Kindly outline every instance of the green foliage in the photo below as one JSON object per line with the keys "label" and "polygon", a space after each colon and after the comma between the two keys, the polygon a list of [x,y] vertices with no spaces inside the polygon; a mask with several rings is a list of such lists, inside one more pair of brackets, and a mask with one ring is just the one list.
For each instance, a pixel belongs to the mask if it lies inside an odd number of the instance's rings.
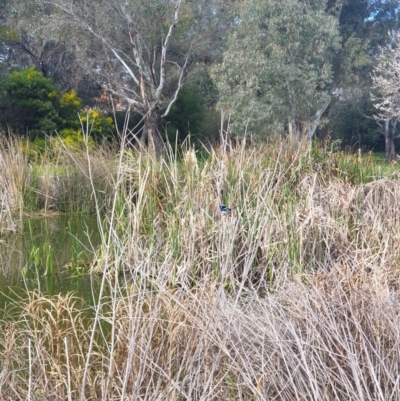
{"label": "green foliage", "polygon": [[[3,84],[5,96],[3,100],[13,111],[4,122],[15,130],[28,135],[32,142],[29,151],[30,156],[36,159],[42,157],[46,146],[54,147],[55,142],[45,144],[45,137],[52,136],[57,132],[60,138],[64,140],[66,145],[77,148],[86,143],[91,144],[95,141],[100,142],[103,138],[111,135],[113,128],[113,122],[111,118],[105,116],[97,110],[82,111],[82,102],[75,90],[64,92],[54,86],[49,78],[43,77],[41,73],[32,67],[23,70],[10,73]],[[87,139],[85,139],[82,130],[84,130]]]}
{"label": "green foliage", "polygon": [[70,237],[71,241],[71,249],[72,253],[71,257],[71,261],[68,267],[71,269],[74,275],[80,276],[86,273],[84,269],[85,263],[83,262],[84,256],[84,252],[82,249],[82,244],[78,239],[77,235],[73,232],[71,223],[72,222],[68,221],[68,233]]}
{"label": "green foliage", "polygon": [[114,129],[114,125],[111,117],[104,116],[96,110],[91,109],[86,112],[80,112],[79,117],[76,117],[74,121],[76,128],[64,128],[59,133],[64,144],[71,148],[80,148],[87,145],[92,146],[96,142],[100,142],[104,139],[109,139]]}
{"label": "green foliage", "polygon": [[369,1],[361,0],[348,0],[340,8],[339,28],[342,40],[340,51],[334,62],[335,85],[340,88],[341,95],[339,101],[329,109],[330,128],[335,138],[339,138],[344,146],[360,146],[364,148],[382,149],[383,136],[379,134],[378,126],[371,118],[375,113],[371,106],[370,96],[372,83],[371,78],[373,67],[376,62],[379,46],[385,46],[390,40],[390,31],[398,29],[400,20],[397,2],[383,2],[376,0]]}
{"label": "green foliage", "polygon": [[15,120],[22,124],[24,131],[28,131],[34,138],[44,132],[50,132],[56,130],[61,122],[60,118],[57,111],[59,107],[59,95],[49,79],[44,78],[35,68],[31,67],[20,71],[13,71],[8,77],[5,84],[8,99],[15,111],[16,111]]}
{"label": "green foliage", "polygon": [[16,31],[8,26],[1,26],[0,29],[0,41],[8,42],[9,41],[14,41],[18,39],[18,36]]}
{"label": "green foliage", "polygon": [[27,261],[25,265],[22,269],[23,278],[27,279],[27,278],[39,280],[40,276],[45,277],[48,275],[54,275],[54,263],[52,250],[50,244],[44,243],[42,247],[38,247],[33,245],[28,257]]}
{"label": "green foliage", "polygon": [[340,29],[341,35],[345,41],[351,36],[362,39],[372,50],[387,43],[389,33],[398,29],[400,21],[400,12],[397,1],[363,0],[347,0],[342,7],[340,15]]}
{"label": "green foliage", "polygon": [[341,77],[341,83],[346,87],[357,86],[360,88],[365,84],[366,80],[369,81],[371,69],[373,65],[373,60],[370,54],[370,43],[364,38],[360,38],[352,34],[350,37],[344,40],[342,46],[343,56],[336,59],[336,63],[340,63],[340,65],[336,66],[336,70],[340,71]]}
{"label": "green foliage", "polygon": [[61,138],[64,145],[65,145],[69,148],[80,148],[86,145],[86,144],[91,145],[93,144],[93,138],[86,136],[83,135],[81,130],[79,129],[75,129],[67,128],[60,131],[60,138]]}
{"label": "green foliage", "polygon": [[72,89],[70,92],[62,93],[59,97],[60,106],[59,111],[59,115],[62,120],[63,125],[67,126],[78,125],[78,121],[77,116],[82,107],[82,101],[77,95],[76,91]]}
{"label": "green foliage", "polygon": [[182,88],[177,99],[165,120],[165,126],[167,130],[167,134],[168,138],[171,142],[175,142],[176,133],[178,130],[178,138],[181,143],[190,133],[193,138],[199,138],[202,132],[204,119],[206,114],[206,110],[203,106],[203,98],[198,88],[188,85]]}
{"label": "green foliage", "polygon": [[239,23],[230,38],[223,62],[214,71],[214,78],[221,92],[221,108],[232,116],[233,123],[232,128],[241,134],[246,129],[254,134],[262,134],[269,131],[282,130],[289,117],[307,121],[327,98],[327,85],[332,82],[331,60],[338,46],[338,38],[337,23],[334,18],[326,12],[326,1],[319,0],[308,3],[301,0],[273,0],[269,1],[251,0],[246,3]]}
{"label": "green foliage", "polygon": [[49,78],[45,78],[42,74],[33,67],[30,67],[20,71],[13,71],[6,79],[4,85],[4,89],[6,93],[6,100],[14,111],[13,115],[7,123],[28,133],[31,138],[42,137],[53,134],[57,130],[67,127],[73,126],[77,128],[79,126],[78,113],[81,107],[81,101],[74,90],[64,93],[54,86]]}
{"label": "green foliage", "polygon": [[372,116],[374,112],[372,104],[367,98],[365,102],[362,99],[344,103],[341,107],[336,109],[336,113],[330,125],[332,130],[332,139],[339,139],[343,148],[350,148],[354,150],[358,149],[380,151],[384,151],[384,138],[380,131],[379,127],[374,120],[370,118],[366,118],[366,116]]}
{"label": "green foliage", "polygon": [[[342,39],[341,49],[335,63],[335,69],[336,81],[343,87],[356,87],[369,93],[371,82],[370,74],[375,60],[377,47],[386,45],[390,40],[390,32],[398,29],[400,20],[398,6],[392,2],[383,2],[376,0],[367,1],[363,0],[348,0],[341,7],[341,11],[339,21],[339,28]],[[360,95],[364,96],[364,92]]]}
{"label": "green foliage", "polygon": [[109,116],[104,115],[98,111],[93,109],[88,110],[80,112],[79,120],[81,129],[85,134],[87,136],[93,137],[96,142],[100,142],[105,139],[111,140],[112,134],[114,130],[114,126],[113,119]]}

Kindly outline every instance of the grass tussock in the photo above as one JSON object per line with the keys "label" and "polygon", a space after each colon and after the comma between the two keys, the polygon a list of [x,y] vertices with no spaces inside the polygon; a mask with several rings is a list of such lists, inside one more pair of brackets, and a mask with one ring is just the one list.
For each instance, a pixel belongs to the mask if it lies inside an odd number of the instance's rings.
{"label": "grass tussock", "polygon": [[[259,148],[242,146],[227,152],[215,151],[200,159],[191,149],[178,156],[171,151],[165,160],[154,160],[148,155],[131,151],[120,151],[104,202],[94,191],[93,199],[99,210],[106,204],[106,215],[99,213],[103,242],[92,265],[92,277],[101,281],[94,308],[87,308],[71,295],[48,297],[36,292],[17,302],[0,327],[0,398],[51,400],[347,400],[395,400],[400,398],[399,249],[400,220],[396,208],[400,195],[397,165],[392,165],[380,170],[369,159],[325,150],[294,149],[282,143],[271,147]],[[80,170],[94,178],[92,164],[75,159]],[[231,216],[221,216],[220,203],[232,207]]]}

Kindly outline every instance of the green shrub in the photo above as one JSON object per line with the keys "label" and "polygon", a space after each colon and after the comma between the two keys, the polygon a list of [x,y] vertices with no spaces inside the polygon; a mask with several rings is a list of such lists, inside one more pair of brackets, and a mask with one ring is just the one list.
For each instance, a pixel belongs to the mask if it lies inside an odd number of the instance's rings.
{"label": "green shrub", "polygon": [[8,103],[11,112],[3,117],[4,123],[10,126],[14,131],[25,134],[34,142],[32,152],[42,154],[45,138],[58,133],[60,137],[66,139],[68,145],[78,146],[84,142],[82,131],[87,135],[91,136],[98,142],[112,134],[113,122],[111,118],[104,116],[97,110],[82,111],[82,101],[78,96],[75,90],[64,92],[54,86],[50,79],[45,77],[33,67],[13,72],[6,77],[4,85],[4,97],[3,102]]}

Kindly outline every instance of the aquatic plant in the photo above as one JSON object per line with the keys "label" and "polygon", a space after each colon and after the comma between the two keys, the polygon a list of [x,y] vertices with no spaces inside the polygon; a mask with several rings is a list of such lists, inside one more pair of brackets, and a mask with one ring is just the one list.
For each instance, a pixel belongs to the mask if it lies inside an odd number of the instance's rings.
{"label": "aquatic plant", "polygon": [[22,274],[25,279],[33,278],[39,283],[41,277],[51,276],[55,273],[54,267],[53,252],[50,244],[45,243],[40,247],[36,246],[32,246],[25,265],[22,269]]}

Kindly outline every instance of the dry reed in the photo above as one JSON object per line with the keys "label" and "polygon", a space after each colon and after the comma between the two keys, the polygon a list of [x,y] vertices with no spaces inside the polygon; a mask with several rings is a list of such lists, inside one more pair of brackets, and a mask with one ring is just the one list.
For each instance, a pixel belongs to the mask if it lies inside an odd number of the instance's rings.
{"label": "dry reed", "polygon": [[[229,152],[213,152],[202,162],[189,150],[178,161],[171,151],[169,160],[157,161],[146,155],[129,151],[121,152],[104,223],[104,241],[93,264],[93,275],[100,273],[101,287],[98,301],[90,313],[71,295],[46,298],[36,292],[15,305],[24,311],[3,320],[0,336],[0,398],[50,400],[78,399],[99,400],[393,400],[400,399],[399,244],[400,220],[395,210],[400,198],[400,186],[396,175],[360,184],[353,182],[339,169],[335,154],[327,153],[322,161],[300,149],[294,151],[283,144],[270,150],[240,147]],[[231,216],[221,216],[218,208],[222,202],[234,207]]]}

